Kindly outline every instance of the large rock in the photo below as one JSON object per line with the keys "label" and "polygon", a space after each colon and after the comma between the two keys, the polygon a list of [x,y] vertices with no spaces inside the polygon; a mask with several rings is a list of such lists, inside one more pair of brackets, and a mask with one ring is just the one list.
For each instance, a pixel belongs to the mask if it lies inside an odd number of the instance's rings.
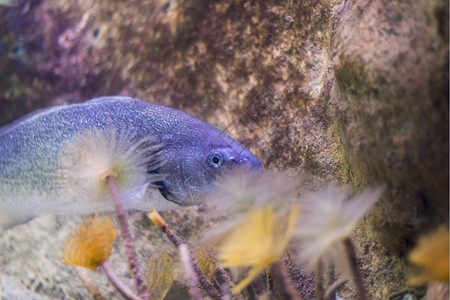
{"label": "large rock", "polygon": [[368,222],[369,226],[362,230],[360,237],[364,242],[361,247],[367,250],[368,261],[377,262],[368,266],[368,277],[374,278],[388,288],[379,288],[374,291],[374,298],[385,298],[395,290],[401,290],[406,272],[403,267],[405,255],[415,242],[418,234],[426,232],[440,224],[448,224],[448,79],[448,4],[441,1],[356,1],[345,5],[332,45],[335,84],[330,98],[332,117],[337,135],[341,154],[340,158],[344,180],[355,186],[364,186],[371,183],[384,183],[388,189]]}
{"label": "large rock", "polygon": [[[445,0],[391,1],[243,1],[239,0],[216,2],[201,0],[155,1],[64,1],[17,1],[17,7],[0,7],[0,124],[5,124],[25,113],[39,107],[82,101],[96,96],[118,94],[137,97],[183,109],[217,126],[242,142],[262,158],[266,166],[309,173],[322,180],[335,180],[358,189],[372,183],[385,184],[386,191],[373,213],[363,223],[355,235],[363,265],[363,275],[373,298],[395,298],[404,295],[420,296],[425,292],[406,286],[406,256],[419,234],[448,221],[448,4]],[[30,290],[46,296],[84,298],[87,294],[74,273],[48,252],[60,244],[63,237],[74,226],[72,218],[44,218],[2,234],[1,249],[2,280],[20,280]],[[195,209],[186,213],[173,213],[172,220],[189,239],[196,235],[191,229],[204,226]],[[150,256],[147,239],[155,239],[156,232],[149,233],[149,225],[138,219],[133,222],[144,260]],[[101,276],[105,290],[112,296],[113,290]],[[186,228],[184,217],[197,225]],[[125,264],[119,273],[127,275]]]}

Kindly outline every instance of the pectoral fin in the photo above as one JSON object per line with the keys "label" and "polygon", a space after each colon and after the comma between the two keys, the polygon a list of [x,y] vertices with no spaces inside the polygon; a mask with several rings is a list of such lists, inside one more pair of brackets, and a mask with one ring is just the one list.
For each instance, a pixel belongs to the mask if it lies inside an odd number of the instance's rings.
{"label": "pectoral fin", "polygon": [[0,232],[1,232],[11,227],[25,223],[29,221],[35,217],[31,215],[5,209],[0,209]]}

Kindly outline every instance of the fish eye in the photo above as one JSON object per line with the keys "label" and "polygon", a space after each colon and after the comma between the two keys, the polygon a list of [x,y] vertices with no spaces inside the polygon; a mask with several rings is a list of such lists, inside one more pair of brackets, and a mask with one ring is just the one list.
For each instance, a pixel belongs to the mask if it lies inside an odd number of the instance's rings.
{"label": "fish eye", "polygon": [[211,155],[210,156],[208,160],[209,164],[213,167],[217,168],[223,165],[224,161],[223,156],[220,154],[216,153]]}

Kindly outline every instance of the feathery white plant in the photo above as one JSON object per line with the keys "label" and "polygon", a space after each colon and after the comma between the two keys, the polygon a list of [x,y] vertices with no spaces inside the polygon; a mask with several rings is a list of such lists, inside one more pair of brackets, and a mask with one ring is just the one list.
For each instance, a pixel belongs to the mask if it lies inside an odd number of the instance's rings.
{"label": "feathery white plant", "polygon": [[335,253],[339,242],[350,237],[357,224],[367,213],[374,205],[383,190],[381,187],[369,187],[345,201],[348,195],[348,191],[331,186],[329,186],[324,190],[305,194],[301,205],[302,209],[300,220],[296,233],[301,245],[300,260],[312,267],[314,267],[319,261],[321,257]]}
{"label": "feathery white plant", "polygon": [[106,180],[107,176],[115,176],[119,190],[126,206],[131,207],[141,200],[148,185],[162,179],[162,175],[147,172],[158,168],[163,162],[157,154],[161,145],[155,145],[150,138],[138,140],[133,136],[127,135],[127,132],[119,133],[114,129],[102,128],[95,128],[81,132],[74,136],[65,146],[59,160],[60,167],[56,174],[56,183],[60,191],[60,200],[65,201],[73,201],[81,204],[77,207],[81,211],[91,212],[95,207],[95,211],[112,210],[112,204],[108,187]]}

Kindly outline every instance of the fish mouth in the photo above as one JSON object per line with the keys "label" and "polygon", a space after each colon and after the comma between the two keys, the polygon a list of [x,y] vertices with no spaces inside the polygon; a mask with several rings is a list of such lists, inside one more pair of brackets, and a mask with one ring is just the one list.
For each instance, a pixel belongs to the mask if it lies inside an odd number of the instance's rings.
{"label": "fish mouth", "polygon": [[161,181],[154,182],[160,193],[167,201],[174,203],[181,206],[181,201],[180,201],[168,190],[166,181],[164,180],[159,180]]}

